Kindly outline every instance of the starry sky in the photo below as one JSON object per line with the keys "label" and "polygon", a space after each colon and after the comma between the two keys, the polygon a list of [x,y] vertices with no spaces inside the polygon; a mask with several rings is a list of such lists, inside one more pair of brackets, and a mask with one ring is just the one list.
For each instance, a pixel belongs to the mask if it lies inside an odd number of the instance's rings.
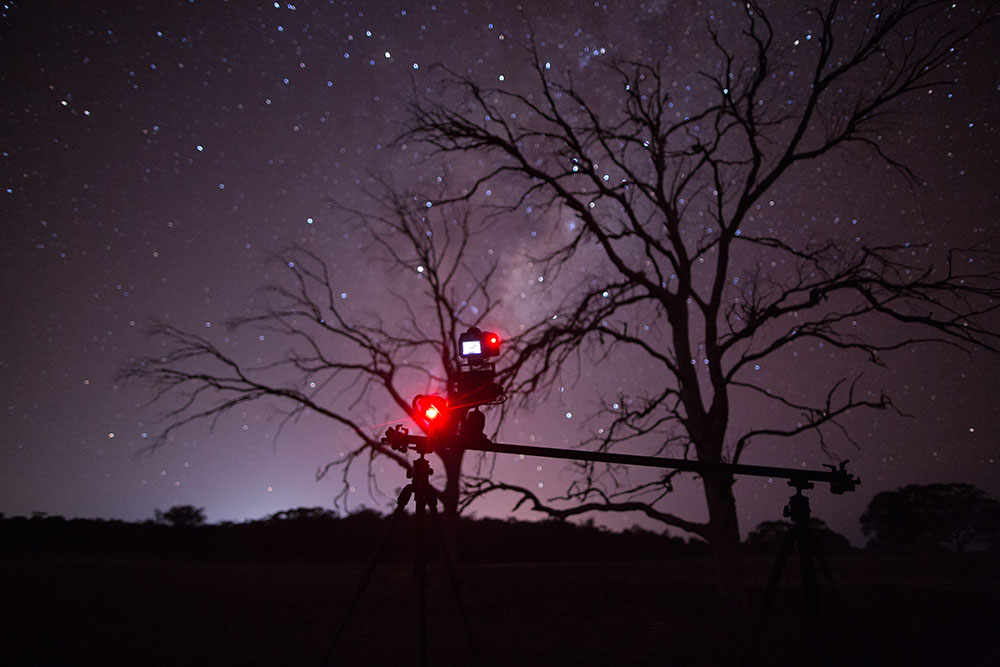
{"label": "starry sky", "polygon": [[[213,430],[192,425],[152,455],[141,455],[162,413],[138,387],[115,383],[121,365],[152,350],[145,332],[155,318],[202,334],[254,309],[255,290],[276,276],[271,254],[294,242],[324,253],[336,263],[344,297],[390,321],[395,313],[379,297],[397,278],[362,260],[366,245],[328,204],[331,198],[356,206],[372,171],[410,179],[420,150],[393,145],[411,86],[421,86],[438,62],[488,81],[518,82],[524,75],[526,18],[557,69],[585,75],[610,58],[653,58],[685,76],[704,64],[694,36],[710,20],[724,20],[729,2],[571,2],[533,3],[495,2],[380,3],[348,0],[277,3],[211,0],[136,2],[6,2],[0,14],[2,121],[0,128],[0,197],[3,294],[0,309],[0,512],[141,520],[177,503],[203,506],[210,521],[255,519],[289,507],[330,505],[337,482],[314,482],[314,472],[344,448],[319,418],[305,418],[274,440],[278,420],[269,406],[253,406],[220,420]],[[779,185],[761,215],[777,228],[810,234],[826,225],[856,225],[859,233],[947,248],[997,235],[998,67],[996,51],[983,34],[956,57],[952,68],[957,84],[909,97],[884,134],[927,184],[915,192],[886,170],[834,157],[817,165],[818,178]],[[900,352],[876,379],[911,418],[871,413],[850,420],[860,448],[841,448],[863,486],[846,498],[814,491],[813,511],[855,542],[861,542],[857,519],[874,493],[909,483],[967,481],[1000,498],[997,356],[936,348]],[[590,400],[621,381],[600,374],[511,417],[500,434],[504,441],[566,446],[578,441]],[[519,305],[510,316],[530,319],[544,312],[545,301],[525,288],[524,253],[538,252],[546,236],[529,224],[500,226],[484,241],[508,262],[498,278],[500,295]],[[743,532],[764,520],[778,518],[788,494],[779,482],[744,478],[736,484]],[[495,474],[545,493],[564,489],[570,475],[559,461],[504,459]],[[817,468],[828,460],[812,445],[760,447],[746,462]],[[815,362],[805,351],[763,370],[776,387],[798,386]],[[695,484],[681,483],[670,510],[697,518],[705,514]],[[479,515],[508,516],[511,499],[497,496],[473,507]],[[385,509],[391,497],[371,497],[360,482],[350,502]],[[643,521],[632,515],[596,519],[617,529]],[[382,486],[391,493],[403,477],[387,465]],[[793,23],[778,39],[798,39]],[[500,322],[494,329],[513,332],[515,324]]]}

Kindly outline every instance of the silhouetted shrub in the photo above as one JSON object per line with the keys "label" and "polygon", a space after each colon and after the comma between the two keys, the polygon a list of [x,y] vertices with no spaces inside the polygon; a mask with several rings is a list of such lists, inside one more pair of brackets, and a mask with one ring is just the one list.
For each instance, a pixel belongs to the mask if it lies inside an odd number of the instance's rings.
{"label": "silhouetted shrub", "polygon": [[996,548],[1000,531],[1000,504],[973,485],[965,483],[910,485],[891,491],[881,492],[873,498],[861,519],[863,533],[871,538],[867,546],[874,550],[931,552],[949,550],[960,553],[969,548]]}

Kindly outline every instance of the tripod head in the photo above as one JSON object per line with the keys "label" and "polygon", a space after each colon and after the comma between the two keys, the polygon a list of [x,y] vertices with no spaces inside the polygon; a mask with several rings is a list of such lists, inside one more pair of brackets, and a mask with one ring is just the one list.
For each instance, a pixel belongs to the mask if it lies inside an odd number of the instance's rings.
{"label": "tripod head", "polygon": [[801,526],[807,526],[811,516],[811,511],[808,498],[801,492],[806,488],[812,488],[813,484],[809,483],[807,487],[796,487],[796,492],[789,499],[788,503],[783,509],[783,516],[791,519],[794,525]]}

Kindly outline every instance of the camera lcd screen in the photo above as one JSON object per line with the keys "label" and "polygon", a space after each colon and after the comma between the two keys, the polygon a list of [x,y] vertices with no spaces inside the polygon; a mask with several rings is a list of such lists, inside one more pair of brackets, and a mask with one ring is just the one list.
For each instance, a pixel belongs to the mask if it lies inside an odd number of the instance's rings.
{"label": "camera lcd screen", "polygon": [[481,342],[478,340],[467,340],[461,341],[461,356],[479,355],[482,354]]}

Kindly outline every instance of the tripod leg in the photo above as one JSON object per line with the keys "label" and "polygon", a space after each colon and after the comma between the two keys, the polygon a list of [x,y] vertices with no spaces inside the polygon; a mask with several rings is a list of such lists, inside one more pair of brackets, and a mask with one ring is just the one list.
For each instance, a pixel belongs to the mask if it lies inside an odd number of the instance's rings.
{"label": "tripod leg", "polygon": [[822,626],[820,600],[820,594],[816,569],[810,535],[808,530],[803,530],[797,543],[797,548],[799,556],[800,568],[804,596],[805,616],[805,621],[807,625],[807,630],[814,636]]}
{"label": "tripod leg", "polygon": [[752,663],[760,638],[782,577],[784,568],[799,535],[798,529],[794,526],[786,532],[763,594],[760,614],[750,639],[749,646],[744,656],[743,664],[748,665]]}
{"label": "tripod leg", "polygon": [[819,651],[818,656],[823,663],[829,663],[829,655],[821,612],[821,600],[813,549],[812,538],[808,529],[803,527],[797,544],[804,600],[804,618],[805,630],[809,644],[813,651]]}
{"label": "tripod leg", "polygon": [[[814,543],[814,557],[831,593],[834,606],[834,617],[839,619],[839,626],[835,629],[845,631],[849,636],[848,646],[853,645],[854,653],[851,658],[857,665],[871,665],[870,654],[853,616],[848,612],[844,595],[834,576],[820,544]],[[843,642],[837,642],[840,647],[840,654],[844,653]]]}
{"label": "tripod leg", "polygon": [[422,488],[420,481],[416,481],[417,489],[416,507],[414,520],[415,524],[414,574],[418,584],[419,606],[420,640],[420,667],[428,667],[427,646],[427,607],[426,603],[427,587],[426,558],[426,550],[424,528],[425,517],[424,512],[424,505],[426,501],[426,489]]}
{"label": "tripod leg", "polygon": [[365,570],[360,579],[354,595],[343,617],[331,642],[324,660],[323,665],[331,665],[334,652],[345,631],[358,603],[371,580],[372,575],[380,559],[387,539],[394,529],[403,513],[413,492],[413,484],[408,484],[401,492],[397,500],[397,505],[387,525]]}
{"label": "tripod leg", "polygon": [[441,519],[437,509],[436,498],[431,497],[429,505],[432,521],[441,550],[451,586],[459,607],[459,611],[473,659],[473,664],[480,664],[467,612],[465,606],[460,583],[451,552],[441,523]]}

